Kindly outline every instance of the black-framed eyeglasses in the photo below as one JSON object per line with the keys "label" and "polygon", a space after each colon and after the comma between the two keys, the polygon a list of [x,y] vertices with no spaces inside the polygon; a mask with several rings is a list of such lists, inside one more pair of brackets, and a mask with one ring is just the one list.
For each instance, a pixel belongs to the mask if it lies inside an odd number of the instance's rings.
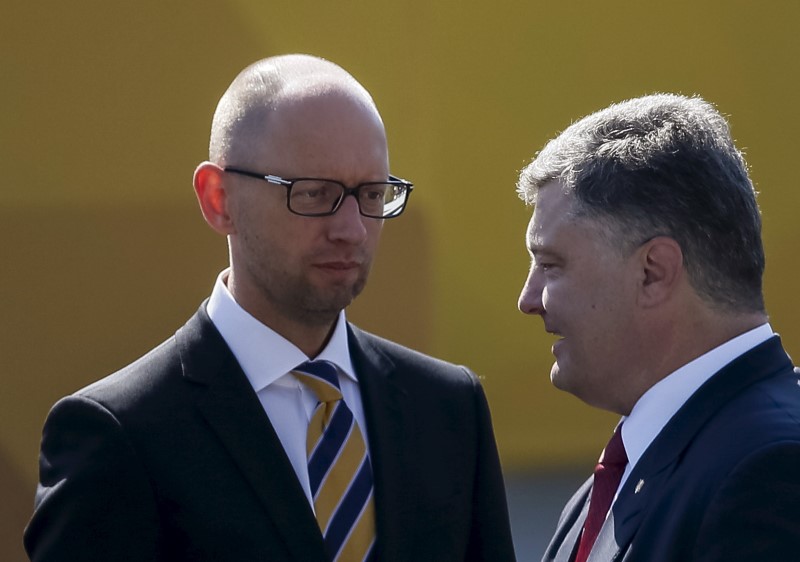
{"label": "black-framed eyeglasses", "polygon": [[337,212],[347,195],[355,196],[361,215],[372,218],[385,219],[397,217],[403,212],[413,187],[412,183],[392,175],[388,175],[388,181],[380,182],[365,182],[350,188],[339,181],[321,178],[283,178],[273,175],[254,172],[234,167],[224,167],[223,171],[255,178],[272,184],[285,186],[287,193],[287,207],[293,213],[308,217],[328,216]]}

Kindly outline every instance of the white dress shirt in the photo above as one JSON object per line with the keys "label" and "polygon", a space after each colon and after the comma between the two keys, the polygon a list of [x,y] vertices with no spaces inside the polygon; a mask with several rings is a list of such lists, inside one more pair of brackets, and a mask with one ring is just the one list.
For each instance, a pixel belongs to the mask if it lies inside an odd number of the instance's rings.
{"label": "white dress shirt", "polygon": [[309,358],[296,346],[246,312],[235,300],[226,286],[227,269],[218,276],[207,306],[207,312],[241,367],[257,395],[279,438],[302,487],[313,508],[307,466],[306,439],[307,429],[317,403],[315,394],[289,373],[297,366],[310,359],[330,361],[338,367],[340,384],[343,398],[357,421],[366,441],[367,433],[358,381],[350,358],[344,310],[340,313],[332,335],[327,345],[317,357]]}
{"label": "white dress shirt", "polygon": [[628,459],[628,463],[617,491],[621,489],[633,469],[645,451],[673,416],[683,405],[705,382],[726,365],[741,355],[773,336],[774,332],[769,324],[765,323],[726,342],[678,369],[660,381],[643,394],[634,406],[629,416],[623,418],[622,437]]}

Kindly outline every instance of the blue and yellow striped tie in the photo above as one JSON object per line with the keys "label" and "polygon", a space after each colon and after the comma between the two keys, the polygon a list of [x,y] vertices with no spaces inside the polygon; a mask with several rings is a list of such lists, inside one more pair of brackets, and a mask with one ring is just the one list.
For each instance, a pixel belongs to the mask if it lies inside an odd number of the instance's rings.
{"label": "blue and yellow striped tie", "polygon": [[363,436],[351,411],[342,399],[336,365],[326,361],[305,362],[292,372],[300,381],[314,392],[319,401],[308,428],[307,445],[309,478],[316,516],[330,560],[338,562],[363,562],[374,558],[375,524],[372,471]]}

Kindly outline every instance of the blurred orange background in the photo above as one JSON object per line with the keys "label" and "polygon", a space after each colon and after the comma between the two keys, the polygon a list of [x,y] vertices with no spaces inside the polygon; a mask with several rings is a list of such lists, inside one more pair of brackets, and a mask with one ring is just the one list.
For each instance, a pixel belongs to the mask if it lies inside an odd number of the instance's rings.
{"label": "blurred orange background", "polygon": [[489,3],[408,1],[268,2],[254,0],[102,2],[10,2],[0,23],[0,157],[5,178],[0,194],[0,230],[5,274],[0,277],[3,317],[0,327],[0,367],[2,374],[0,441],[0,560],[22,560],[21,532],[32,508],[41,425],[52,402],[133,360],[170,335],[209,294],[216,275],[227,261],[225,242],[205,227],[190,186],[194,166],[207,157],[208,130],[217,99],[240,69],[261,57],[303,51],[330,59],[352,72],[374,95],[388,130],[393,172],[417,184],[406,215],[385,225],[383,242],[370,285],[348,315],[363,327],[445,359],[469,365],[484,378],[504,467],[509,470],[565,467],[591,462],[616,420],[549,385],[550,341],[538,319],[524,317],[515,306],[528,264],[523,235],[530,212],[514,194],[517,173],[544,143],[573,120],[615,101],[659,90],[702,95],[729,116],[738,146],[745,150],[760,195],[767,255],[766,297],[773,324],[790,353],[800,354],[800,300],[796,296],[799,191],[795,184],[800,116],[797,103],[800,3],[784,0],[758,4],[743,0],[657,3],[627,1],[564,3],[500,0]]}

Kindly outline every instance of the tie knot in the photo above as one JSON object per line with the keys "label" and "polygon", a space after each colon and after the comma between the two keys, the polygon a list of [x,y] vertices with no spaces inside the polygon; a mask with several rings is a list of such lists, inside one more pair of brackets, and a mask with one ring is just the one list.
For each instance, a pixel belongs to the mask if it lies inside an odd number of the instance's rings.
{"label": "tie knot", "polygon": [[330,402],[341,400],[342,396],[338,379],[338,371],[335,365],[328,361],[321,360],[305,362],[294,369],[293,373],[299,381],[305,385],[313,391],[320,402]]}
{"label": "tie knot", "polygon": [[600,464],[605,466],[610,465],[623,465],[627,464],[628,460],[621,434],[621,426],[617,428],[617,429],[604,450],[600,459]]}

